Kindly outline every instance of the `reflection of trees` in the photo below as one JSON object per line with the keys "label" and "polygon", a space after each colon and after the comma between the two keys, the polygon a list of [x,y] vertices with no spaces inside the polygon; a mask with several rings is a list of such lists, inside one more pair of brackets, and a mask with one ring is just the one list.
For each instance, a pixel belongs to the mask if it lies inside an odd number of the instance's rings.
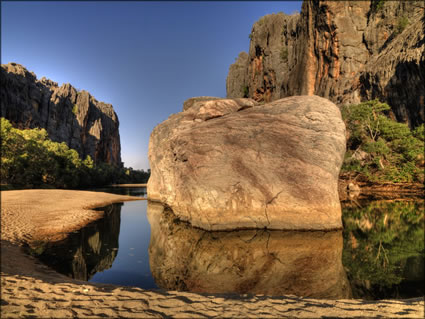
{"label": "reflection of trees", "polygon": [[100,209],[105,212],[104,217],[94,222],[75,233],[71,233],[68,237],[61,241],[37,247],[31,251],[36,255],[45,263],[57,271],[70,277],[82,280],[89,280],[95,273],[110,268],[117,254],[119,233],[120,229],[120,214],[122,204],[113,204]]}
{"label": "reflection of trees", "polygon": [[[353,287],[353,296],[358,297],[383,298],[390,297],[395,298],[416,296],[424,293],[415,289],[423,284],[424,276],[424,226],[423,201],[374,201],[361,208],[347,206],[343,208],[344,240],[343,262],[348,271],[348,275]],[[421,275],[416,274],[419,270]]]}

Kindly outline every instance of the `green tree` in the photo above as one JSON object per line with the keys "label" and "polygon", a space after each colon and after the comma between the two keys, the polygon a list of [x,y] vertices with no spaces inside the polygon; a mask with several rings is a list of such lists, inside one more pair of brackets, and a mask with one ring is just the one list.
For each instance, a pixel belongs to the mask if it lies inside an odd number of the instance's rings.
{"label": "green tree", "polygon": [[89,155],[82,161],[77,151],[69,148],[64,142],[60,143],[54,142],[49,139],[45,129],[31,129],[21,130],[13,127],[10,122],[1,117],[1,166],[0,171],[2,184],[6,183],[20,187],[38,187],[47,185],[59,188],[77,188],[102,186],[113,183],[143,183],[147,181],[150,173],[142,171],[129,169],[126,175],[127,168],[118,167],[105,163],[95,163]]}
{"label": "green tree", "polygon": [[[374,100],[355,105],[343,107],[342,114],[349,134],[349,138],[347,142],[347,150],[342,170],[345,173],[349,173],[362,176],[371,181],[382,182],[386,181],[399,182],[412,182],[416,181],[423,182],[424,178],[423,169],[423,158],[424,148],[423,133],[424,129],[422,124],[412,132],[406,124],[396,122],[388,117],[390,108],[386,103],[382,103],[377,100]],[[363,157],[358,155],[363,153]]]}
{"label": "green tree", "polygon": [[280,57],[282,61],[287,62],[288,60],[288,48],[285,46],[283,46],[280,53]]}
{"label": "green tree", "polygon": [[409,19],[405,16],[401,16],[398,21],[395,29],[395,33],[398,34],[402,33],[409,23]]}

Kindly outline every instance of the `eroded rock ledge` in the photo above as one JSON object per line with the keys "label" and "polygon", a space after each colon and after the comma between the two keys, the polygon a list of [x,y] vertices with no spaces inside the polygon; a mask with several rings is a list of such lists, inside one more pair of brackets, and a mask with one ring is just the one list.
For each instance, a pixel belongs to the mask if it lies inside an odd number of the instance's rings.
{"label": "eroded rock ledge", "polygon": [[345,150],[345,127],[338,108],[329,100],[315,96],[295,96],[261,105],[251,99],[213,99],[203,98],[186,103],[185,111],[173,115],[154,129],[151,135],[149,146],[149,158],[151,169],[151,176],[148,183],[148,198],[168,205],[179,218],[205,230],[228,230],[246,228],[325,230],[342,228],[341,212],[337,188],[337,181]]}

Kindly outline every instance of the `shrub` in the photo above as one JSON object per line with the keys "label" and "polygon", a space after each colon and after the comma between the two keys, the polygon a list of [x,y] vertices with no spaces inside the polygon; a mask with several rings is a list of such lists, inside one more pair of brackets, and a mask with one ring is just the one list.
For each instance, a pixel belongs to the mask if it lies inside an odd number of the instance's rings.
{"label": "shrub", "polygon": [[77,115],[78,111],[79,111],[78,106],[77,104],[74,104],[72,109],[72,113],[75,115]]}
{"label": "shrub", "polygon": [[382,10],[382,9],[384,5],[386,0],[373,0],[371,4],[371,9],[373,12],[377,12],[381,10]]}
{"label": "shrub", "polygon": [[288,48],[285,46],[283,46],[280,53],[280,57],[282,61],[287,62],[288,60]]}
{"label": "shrub", "polygon": [[249,88],[248,86],[244,86],[243,89],[243,96],[244,98],[248,98],[249,96]]}
{"label": "shrub", "polygon": [[126,169],[105,163],[94,163],[89,155],[82,161],[77,151],[69,148],[64,142],[58,143],[50,140],[45,129],[32,129],[22,130],[14,128],[8,120],[1,118],[1,156],[0,177],[3,184],[7,183],[19,187],[37,187],[49,185],[59,188],[76,188],[98,186],[113,183],[143,183],[148,180],[150,173],[142,170],[130,170],[130,174],[125,174]]}
{"label": "shrub", "polygon": [[409,19],[405,16],[403,16],[399,18],[395,31],[396,34],[398,34],[402,33],[409,23]]}
{"label": "shrub", "polygon": [[[355,105],[343,107],[342,112],[343,117],[349,132],[349,138],[347,142],[347,150],[342,169],[342,171],[350,174],[359,175],[371,181],[382,182],[386,181],[397,182],[423,182],[424,178],[424,173],[421,167],[423,161],[424,145],[423,139],[424,133],[424,129],[423,125],[411,131],[408,126],[390,119],[386,114],[390,109],[388,105],[377,100],[374,100]],[[360,159],[355,156],[360,152],[366,152],[368,156]]]}
{"label": "shrub", "polygon": [[415,137],[421,141],[424,142],[425,140],[425,125],[423,124],[421,124],[421,125],[414,129],[412,133],[413,133],[414,137]]}

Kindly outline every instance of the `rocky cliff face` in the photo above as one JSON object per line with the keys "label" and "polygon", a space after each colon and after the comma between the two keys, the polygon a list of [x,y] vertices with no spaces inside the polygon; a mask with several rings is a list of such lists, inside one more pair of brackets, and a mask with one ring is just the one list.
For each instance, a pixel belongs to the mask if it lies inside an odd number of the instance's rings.
{"label": "rocky cliff face", "polygon": [[52,140],[58,142],[65,142],[69,147],[75,149],[83,159],[89,154],[96,163],[104,162],[119,166],[121,165],[119,126],[118,118],[111,105],[98,101],[86,91],[79,91],[67,83],[59,87],[57,83],[44,78],[38,80],[35,74],[16,63],[1,65],[1,86],[0,90],[1,104],[1,116],[6,118],[17,128],[45,128]]}
{"label": "rocky cliff face", "polygon": [[389,104],[398,120],[414,126],[424,122],[424,102],[425,90],[423,85],[425,78],[424,6],[422,1],[399,2],[395,1],[348,1],[304,0],[301,13],[289,16],[282,13],[265,16],[255,23],[252,29],[249,53],[241,53],[236,61],[230,68],[226,84],[228,98],[250,97],[260,102],[267,102],[293,95],[318,95],[329,99],[339,105],[355,103],[370,99],[377,98]]}

